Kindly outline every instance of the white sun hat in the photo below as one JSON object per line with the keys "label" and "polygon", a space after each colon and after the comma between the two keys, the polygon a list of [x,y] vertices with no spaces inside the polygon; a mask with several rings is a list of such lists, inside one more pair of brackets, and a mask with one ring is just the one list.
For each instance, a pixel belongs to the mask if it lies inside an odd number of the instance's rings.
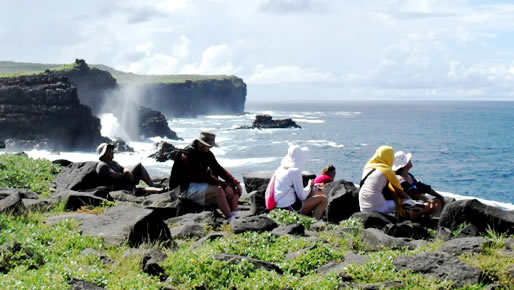
{"label": "white sun hat", "polygon": [[301,147],[297,145],[291,145],[289,146],[287,155],[283,158],[281,162],[281,166],[285,168],[295,168],[302,169],[306,162],[308,158],[309,152],[310,152],[308,147]]}
{"label": "white sun hat", "polygon": [[412,154],[410,153],[406,153],[402,151],[399,151],[394,154],[394,163],[392,167],[392,170],[395,171],[404,167],[408,164],[412,157]]}

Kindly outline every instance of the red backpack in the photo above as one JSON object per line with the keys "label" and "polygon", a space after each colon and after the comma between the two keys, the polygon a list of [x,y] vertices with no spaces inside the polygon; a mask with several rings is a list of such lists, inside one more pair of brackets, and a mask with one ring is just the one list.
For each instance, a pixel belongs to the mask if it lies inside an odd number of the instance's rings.
{"label": "red backpack", "polygon": [[265,204],[267,209],[269,210],[273,210],[276,206],[276,202],[274,197],[274,193],[275,181],[276,178],[275,173],[268,184],[265,194]]}

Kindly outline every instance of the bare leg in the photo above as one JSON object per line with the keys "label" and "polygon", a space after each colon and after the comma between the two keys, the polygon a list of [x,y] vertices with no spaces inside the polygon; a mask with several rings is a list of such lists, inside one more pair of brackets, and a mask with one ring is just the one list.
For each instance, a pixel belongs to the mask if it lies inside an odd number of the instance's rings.
{"label": "bare leg", "polygon": [[222,211],[226,218],[228,218],[232,216],[227,199],[225,192],[221,187],[221,186],[212,185],[208,185],[206,192],[206,202],[207,204],[212,203],[216,203],[219,209]]}
{"label": "bare leg", "polygon": [[231,186],[227,186],[226,188],[225,186],[225,191],[226,195],[231,211],[236,211],[238,207],[239,196],[236,194],[235,194],[233,189]]}
{"label": "bare leg", "polygon": [[322,216],[325,210],[328,203],[327,197],[325,195],[321,194],[316,194],[304,200],[303,208],[300,213],[306,215],[310,213],[310,212],[314,210],[314,217],[319,220]]}

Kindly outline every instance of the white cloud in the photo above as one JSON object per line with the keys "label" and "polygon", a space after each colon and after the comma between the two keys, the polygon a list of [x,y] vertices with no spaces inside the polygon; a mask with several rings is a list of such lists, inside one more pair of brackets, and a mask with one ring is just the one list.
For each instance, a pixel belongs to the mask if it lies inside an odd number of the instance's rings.
{"label": "white cloud", "polygon": [[302,83],[331,82],[336,80],[336,77],[331,73],[323,72],[313,69],[308,69],[293,65],[282,65],[271,67],[267,67],[261,64],[260,64],[255,67],[255,71],[246,79],[248,83],[263,84],[290,83]]}
{"label": "white cloud", "polygon": [[182,68],[181,73],[186,74],[236,74],[240,69],[232,64],[232,53],[230,48],[225,44],[221,44],[215,45],[209,47],[203,51],[201,61],[200,63],[187,64]]}

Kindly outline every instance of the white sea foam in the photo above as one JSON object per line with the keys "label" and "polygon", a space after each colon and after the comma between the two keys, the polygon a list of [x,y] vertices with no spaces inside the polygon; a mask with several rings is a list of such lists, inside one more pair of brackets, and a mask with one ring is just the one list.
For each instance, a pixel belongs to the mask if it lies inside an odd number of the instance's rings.
{"label": "white sea foam", "polygon": [[266,157],[262,158],[249,158],[235,159],[221,158],[217,158],[220,164],[221,164],[225,167],[229,168],[233,168],[251,165],[269,163],[279,159],[278,157]]}
{"label": "white sea foam", "polygon": [[240,115],[207,115],[209,116],[205,116],[205,118],[210,119],[229,119],[240,118]]}
{"label": "white sea foam", "polygon": [[326,122],[324,120],[316,119],[309,119],[295,118],[294,121],[304,123],[321,124]]}
{"label": "white sea foam", "polygon": [[344,111],[340,112],[335,112],[334,114],[338,116],[345,117],[349,118],[354,117],[361,114],[361,112],[349,112]]}
{"label": "white sea foam", "polygon": [[465,196],[452,193],[448,192],[443,192],[437,191],[442,195],[446,197],[453,198],[457,200],[463,200],[476,199],[481,202],[487,205],[491,206],[505,210],[512,211],[514,211],[514,205],[511,203],[500,202],[496,201],[479,198],[471,196]]}
{"label": "white sea foam", "polygon": [[318,147],[329,147],[338,148],[342,148],[345,146],[342,144],[338,144],[335,142],[327,140],[307,140],[309,141],[305,141],[310,145]]}

